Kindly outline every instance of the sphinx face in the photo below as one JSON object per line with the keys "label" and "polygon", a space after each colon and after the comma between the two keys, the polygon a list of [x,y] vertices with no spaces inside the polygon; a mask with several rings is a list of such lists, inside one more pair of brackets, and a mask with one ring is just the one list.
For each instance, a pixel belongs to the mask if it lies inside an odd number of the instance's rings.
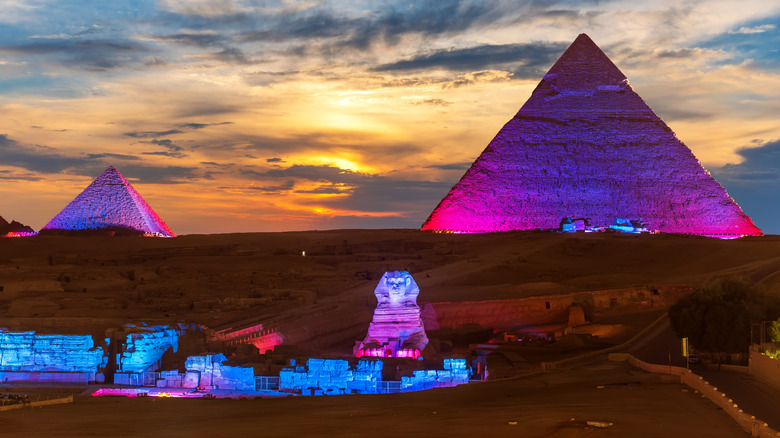
{"label": "sphinx face", "polygon": [[411,284],[411,279],[407,275],[402,277],[387,277],[386,282],[389,300],[391,305],[399,305],[403,303],[407,296],[407,291]]}

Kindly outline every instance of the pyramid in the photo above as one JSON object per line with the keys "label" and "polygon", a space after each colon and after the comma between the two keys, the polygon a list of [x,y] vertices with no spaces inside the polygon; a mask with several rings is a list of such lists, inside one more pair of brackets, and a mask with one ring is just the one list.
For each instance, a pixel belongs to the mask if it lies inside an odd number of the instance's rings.
{"label": "pyramid", "polygon": [[587,35],[581,33],[543,78],[521,109],[498,133],[461,179],[442,200],[422,226],[422,230],[447,230],[455,232],[493,232],[513,230],[557,228],[563,218],[588,218],[593,226],[608,226],[618,218],[642,219],[647,229],[663,232],[728,237],[763,234],[688,149],[632,88],[623,74]]}
{"label": "pyramid", "polygon": [[173,232],[115,167],[109,167],[48,223],[41,230],[59,230],[70,231],[93,230],[127,230],[141,234],[168,237],[176,237]]}
{"label": "pyramid", "polygon": [[33,229],[14,220],[9,223],[0,215],[0,237],[17,237],[28,236],[36,234]]}

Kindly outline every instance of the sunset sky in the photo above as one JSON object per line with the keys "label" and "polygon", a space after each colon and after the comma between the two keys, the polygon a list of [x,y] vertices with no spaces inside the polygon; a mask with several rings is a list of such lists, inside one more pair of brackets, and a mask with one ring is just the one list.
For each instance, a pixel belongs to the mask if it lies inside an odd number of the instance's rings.
{"label": "sunset sky", "polygon": [[0,0],[0,216],[40,229],[110,164],[116,167],[177,234],[348,228],[417,228],[499,130],[517,112],[547,70],[579,33],[587,33],[626,75],[635,90],[674,131],[765,233],[780,235],[780,2],[775,0],[715,1],[658,0],[572,1],[422,1],[418,2],[197,0]]}

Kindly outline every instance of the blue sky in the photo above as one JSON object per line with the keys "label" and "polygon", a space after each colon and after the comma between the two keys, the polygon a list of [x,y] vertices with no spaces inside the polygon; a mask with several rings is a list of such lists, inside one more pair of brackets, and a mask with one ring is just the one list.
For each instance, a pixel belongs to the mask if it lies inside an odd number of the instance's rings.
{"label": "blue sky", "polygon": [[0,181],[0,215],[40,228],[107,166],[115,165],[177,233],[193,233],[369,227],[417,227],[497,132],[523,104],[546,70],[579,33],[587,33],[628,77],[634,87],[766,233],[780,234],[780,196],[772,189],[780,177],[778,102],[780,95],[780,5],[775,1],[633,1],[452,1],[386,2],[190,0],[102,1],[5,0],[0,18]]}

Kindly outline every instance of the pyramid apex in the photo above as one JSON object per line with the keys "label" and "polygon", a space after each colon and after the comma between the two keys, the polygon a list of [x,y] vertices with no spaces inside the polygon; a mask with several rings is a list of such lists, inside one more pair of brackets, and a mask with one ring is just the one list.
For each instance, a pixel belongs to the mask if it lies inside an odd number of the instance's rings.
{"label": "pyramid apex", "polygon": [[551,68],[544,78],[555,78],[555,86],[560,89],[569,90],[593,89],[599,86],[609,85],[613,86],[620,85],[626,81],[626,77],[592,39],[587,34],[581,33],[576,38]]}

